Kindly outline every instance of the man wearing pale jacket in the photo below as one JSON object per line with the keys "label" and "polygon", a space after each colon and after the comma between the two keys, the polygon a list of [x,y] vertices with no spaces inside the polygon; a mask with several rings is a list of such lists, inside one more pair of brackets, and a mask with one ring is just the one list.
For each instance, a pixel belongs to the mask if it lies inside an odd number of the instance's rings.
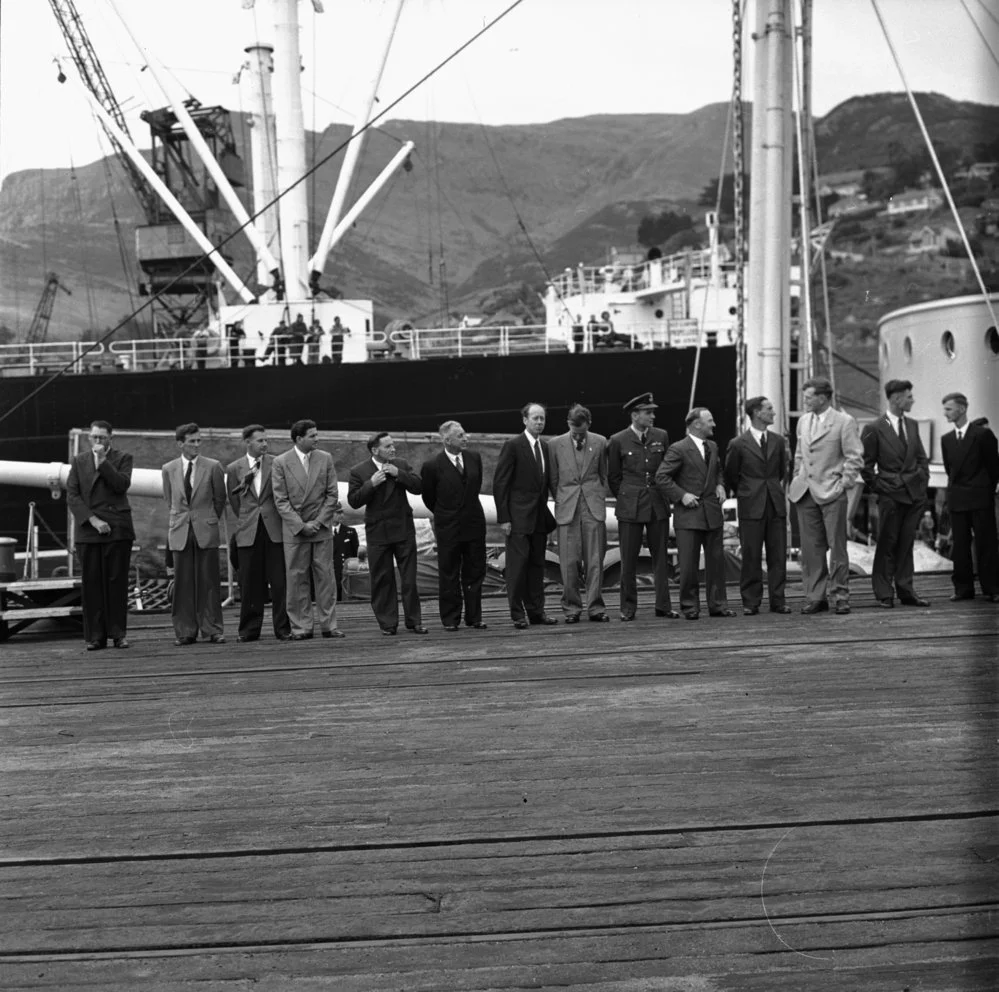
{"label": "man wearing pale jacket", "polygon": [[326,638],[344,638],[344,633],[336,628],[336,594],[332,524],[339,505],[337,477],[332,456],[318,448],[318,429],[314,421],[302,419],[294,423],[291,428],[292,448],[275,458],[272,467],[272,483],[275,505],[282,519],[286,577],[286,600],[292,640],[304,640],[313,638],[314,618],[310,584],[311,577],[322,636]]}
{"label": "man wearing pale jacket", "polygon": [[561,603],[566,623],[577,623],[584,608],[580,587],[580,565],[585,571],[586,611],[589,621],[608,622],[601,588],[606,538],[606,499],[609,492],[607,477],[607,439],[590,431],[591,413],[586,407],[575,404],[568,413],[568,432],[553,439],[549,444],[551,463],[550,490],[554,499],[563,592]]}
{"label": "man wearing pale jacket", "polygon": [[[857,484],[863,462],[863,449],[856,421],[853,417],[832,407],[833,389],[828,379],[815,377],[806,381],[803,387],[803,413],[798,422],[794,470],[788,496],[797,506],[800,531],[802,576],[805,598],[801,613],[812,614],[829,610],[829,597],[834,598],[836,614],[849,614],[849,564],[847,548],[849,491]],[[827,551],[832,551],[827,565]]]}

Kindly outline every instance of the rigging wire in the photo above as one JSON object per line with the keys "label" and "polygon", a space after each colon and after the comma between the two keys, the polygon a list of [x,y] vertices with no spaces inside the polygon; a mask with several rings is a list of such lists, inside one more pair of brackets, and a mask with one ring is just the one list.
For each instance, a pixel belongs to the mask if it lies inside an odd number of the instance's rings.
{"label": "rigging wire", "polygon": [[[97,331],[97,323],[94,301],[93,284],[91,273],[87,261],[87,253],[84,253],[82,266],[83,270],[90,327],[92,333]],[[82,202],[79,187],[79,181],[72,153],[70,153],[70,182],[71,194],[77,214],[77,221],[82,231],[84,225]]]}
{"label": "rigging wire", "polygon": [[993,61],[999,68],[999,58],[989,42],[986,36],[977,22],[970,12],[965,0],[960,0],[961,4],[986,47]]}
{"label": "rigging wire", "polygon": [[[350,140],[365,132],[421,87],[522,4],[526,0],[513,0],[510,4],[389,103],[362,128],[318,161],[313,167],[278,194],[260,210],[251,215],[247,223],[251,223],[265,211],[274,206],[289,192],[307,179],[313,170],[320,168],[346,147]],[[212,254],[218,253],[243,230],[246,224],[240,224],[209,253],[203,254],[166,286],[151,297],[138,308],[121,320],[88,348],[81,351],[79,355],[54,372],[33,390],[0,414],[0,424],[4,423],[15,412],[78,364],[87,355],[113,336],[116,331],[149,307],[161,296],[195,270]]]}
{"label": "rigging wire", "polygon": [[886,24],[882,16],[877,0],[870,0],[873,7],[921,131],[926,145],[960,235],[980,289],[994,326],[999,324],[990,295],[986,287],[959,214],[920,110],[909,85]]}
{"label": "rigging wire", "polygon": [[994,13],[985,5],[984,0],[978,0],[979,4],[987,15],[999,26],[999,17]]}

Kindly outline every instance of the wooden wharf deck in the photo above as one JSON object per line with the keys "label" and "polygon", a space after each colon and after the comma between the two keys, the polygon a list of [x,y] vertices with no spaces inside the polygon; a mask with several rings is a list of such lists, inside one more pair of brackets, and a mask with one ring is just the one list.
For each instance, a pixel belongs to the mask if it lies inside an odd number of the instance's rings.
{"label": "wooden wharf deck", "polygon": [[644,595],[636,623],[512,630],[498,599],[487,602],[488,631],[381,637],[365,604],[341,610],[348,640],[175,648],[165,615],[136,622],[129,652],[85,653],[79,639],[25,634],[0,647],[3,837],[0,849],[0,988],[76,990],[403,990],[583,989],[622,992],[995,990],[999,971],[999,744],[996,607],[982,601],[948,604],[949,580],[941,575],[919,583],[932,609],[875,610],[866,580],[854,580],[854,614],[658,621]]}

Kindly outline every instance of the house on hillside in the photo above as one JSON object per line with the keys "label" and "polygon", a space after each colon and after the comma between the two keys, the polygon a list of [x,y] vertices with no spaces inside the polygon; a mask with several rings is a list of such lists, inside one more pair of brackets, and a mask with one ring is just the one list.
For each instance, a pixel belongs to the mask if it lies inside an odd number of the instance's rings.
{"label": "house on hillside", "polygon": [[903,215],[910,213],[931,211],[943,204],[944,200],[939,190],[931,188],[924,189],[910,189],[894,195],[888,201],[886,213],[891,216]]}
{"label": "house on hillside", "polygon": [[999,172],[999,163],[995,162],[980,162],[972,164],[967,170],[967,178],[988,180]]}
{"label": "house on hillside", "polygon": [[853,215],[853,216],[874,211],[885,205],[880,201],[870,201],[862,196],[852,196],[839,200],[830,206],[826,215],[831,219],[837,219]]}
{"label": "house on hillside", "polygon": [[943,226],[935,227],[928,225],[924,225],[909,236],[906,252],[910,254],[936,253],[946,249],[948,241],[960,241],[960,233],[950,226]]}
{"label": "house on hillside", "polygon": [[989,197],[982,202],[979,213],[976,217],[976,227],[979,234],[991,237],[999,237],[999,197]]}

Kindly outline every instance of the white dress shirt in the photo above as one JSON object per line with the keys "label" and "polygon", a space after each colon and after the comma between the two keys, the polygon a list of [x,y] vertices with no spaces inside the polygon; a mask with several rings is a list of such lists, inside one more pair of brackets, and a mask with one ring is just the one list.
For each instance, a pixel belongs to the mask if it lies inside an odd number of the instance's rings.
{"label": "white dress shirt", "polygon": [[541,445],[540,439],[536,439],[530,432],[525,429],[524,434],[527,438],[532,448],[532,458],[533,456],[536,460],[538,456],[533,453],[536,444],[541,453],[541,457],[542,471],[545,471],[545,462],[544,451]]}
{"label": "white dress shirt", "polygon": [[688,435],[695,444],[702,458],[706,461],[706,456],[704,440],[692,434]]}

